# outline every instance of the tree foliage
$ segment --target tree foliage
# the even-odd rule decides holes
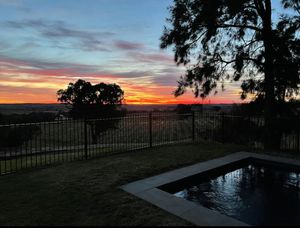
[[[27,123],[37,123],[47,121],[53,121],[55,118],[55,113],[43,112],[32,112],[27,114],[19,114],[15,113],[11,114],[0,114],[0,124],[5,126],[0,126],[0,147],[16,147],[21,146],[27,143],[35,137],[41,134],[41,127],[39,124],[35,124],[21,125]]]
[[[171,17],[167,20],[171,26],[165,28],[161,40],[161,48],[173,47],[175,61],[178,65],[182,64],[187,66],[186,74],[178,81],[178,89],[174,92],[176,96],[182,95],[188,87],[192,87],[195,97],[205,97],[212,91],[218,91],[218,84],[224,89],[224,81],[228,79],[232,81],[241,81],[241,98],[245,99],[249,93],[255,94],[255,98],[260,97],[268,99],[270,103],[291,98],[298,94],[300,62],[300,42],[299,37],[300,19],[299,15],[300,5],[300,0],[281,0],[282,10],[273,10],[271,0],[192,0],[174,0],[174,4],[170,9]]]
[[[73,118],[78,119],[87,118],[92,131],[93,143],[97,143],[97,137],[102,133],[111,128],[115,128],[118,122],[117,116],[118,117],[125,115],[125,111],[120,109],[122,102],[124,98],[124,92],[119,85],[115,84],[109,84],[101,83],[93,85],[89,82],[80,79],[74,83],[69,83],[68,87],[64,90],[62,89],[57,91],[58,101],[63,103],[72,105],[70,112],[70,114]],[[104,118],[112,118],[109,120],[98,120]]]
[[[30,123],[34,123],[43,122],[52,121],[55,119],[56,115],[55,113],[49,112],[30,112],[32,113],[24,114],[19,114],[15,113],[11,114],[0,114],[0,124],[11,124]]]
[[[183,95],[188,87],[192,88],[195,96],[204,98],[213,91],[217,92],[219,83],[223,89],[225,80],[241,81],[241,98],[245,99],[248,94],[253,94],[255,99],[260,99],[264,100],[265,138],[265,149],[274,149],[274,141],[281,140],[272,133],[276,130],[276,121],[274,117],[277,111],[276,103],[283,103],[287,100],[295,98],[299,94],[300,50],[300,0],[283,0],[279,2],[283,9],[276,11],[272,5],[276,1],[265,0],[174,0],[174,5],[170,7],[171,17],[167,20],[171,26],[165,28],[161,40],[161,48],[173,47],[175,61],[178,65],[182,64],[187,66],[186,74],[178,81],[178,87],[175,92],[175,96]]]
[[[26,125],[24,126],[1,126],[0,131],[0,147],[17,147],[29,142],[31,140],[36,136],[40,134],[41,134],[41,130],[39,126],[35,125]]]
[[[69,83],[68,87],[64,90],[62,89],[57,92],[58,97],[58,101],[67,104],[71,104],[72,108],[71,113],[73,117],[77,117],[82,118],[82,117],[97,118],[109,115],[108,111],[113,111],[119,105],[121,105],[124,98],[124,92],[119,85],[115,84],[109,84],[101,83],[93,85],[89,82],[80,79],[74,83]]]

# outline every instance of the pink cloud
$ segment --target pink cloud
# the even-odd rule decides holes
[[[56,90],[65,88],[69,82],[74,82],[80,78],[96,83],[102,82],[119,84],[125,92],[125,98],[127,103],[135,103],[139,104],[143,103],[166,104],[189,103],[200,103],[201,99],[195,99],[192,94],[188,94],[183,97],[175,98],[172,93],[175,89],[175,86],[171,86],[166,83],[162,84],[153,80],[153,77],[147,77],[152,72],[127,72],[119,74],[114,74],[95,71],[93,66],[77,64],[69,64],[53,63],[48,63],[32,61],[24,61],[16,59],[5,58],[0,56],[0,103],[20,103],[24,102],[37,103],[51,103],[56,102]],[[168,55],[160,54],[150,55],[146,54],[140,54],[136,57],[148,61],[170,61],[171,59]],[[214,97],[207,98],[204,102],[218,103],[232,103],[230,96],[225,96],[220,98]]]
[[[114,45],[118,48],[122,50],[136,50],[143,49],[144,47],[144,45],[140,43],[132,42],[130,42],[118,40],[114,42]]]
[[[159,62],[172,63],[174,62],[173,57],[170,56],[166,54],[161,53],[159,54],[148,54],[137,52],[131,52],[127,54],[134,59],[140,62]]]

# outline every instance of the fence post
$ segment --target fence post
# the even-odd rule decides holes
[[[149,143],[151,149],[152,146],[152,113],[150,110],[149,115]]]
[[[84,121],[84,145],[85,159],[88,159],[88,155],[87,140],[87,120],[85,116]]]
[[[192,111],[192,140],[194,143],[195,139],[195,113],[196,112]]]

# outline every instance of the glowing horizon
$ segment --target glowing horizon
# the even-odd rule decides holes
[[[175,98],[173,92],[176,88],[178,78],[185,73],[185,67],[177,67],[173,60],[172,50],[159,50],[159,40],[168,14],[167,7],[172,4],[172,0],[149,0],[145,1],[133,0],[119,0],[117,5],[113,0],[91,0],[87,3],[82,0],[73,1],[67,0],[36,1],[32,0],[0,0],[0,22],[2,30],[0,40],[0,104],[32,103],[58,103],[56,95],[57,90],[66,88],[69,82],[74,82],[79,78],[89,81],[93,84],[102,82],[118,84],[125,91],[125,104],[188,104],[201,103],[220,104],[245,103],[239,97],[240,89],[238,83],[226,83],[225,91],[208,97],[204,100],[194,97],[191,91],[182,96]]]

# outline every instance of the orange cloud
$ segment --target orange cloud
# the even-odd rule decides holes
[[[137,71],[133,76],[128,73],[119,75],[115,74],[97,72],[93,67],[88,68],[88,65],[70,64],[66,67],[62,67],[63,64],[23,61],[12,59],[4,58],[0,56],[0,103],[57,103],[56,90],[66,88],[69,82],[73,82],[80,78],[96,83],[102,82],[109,83],[118,83],[125,92],[125,102],[128,104],[176,104],[180,103],[184,104],[197,103],[236,103],[240,102],[237,89],[231,89],[230,91],[219,96],[211,96],[204,100],[194,98],[190,92],[178,98],[174,97],[173,92],[176,88],[174,86],[166,85],[153,81],[153,75],[147,76],[141,72],[141,76]]]

